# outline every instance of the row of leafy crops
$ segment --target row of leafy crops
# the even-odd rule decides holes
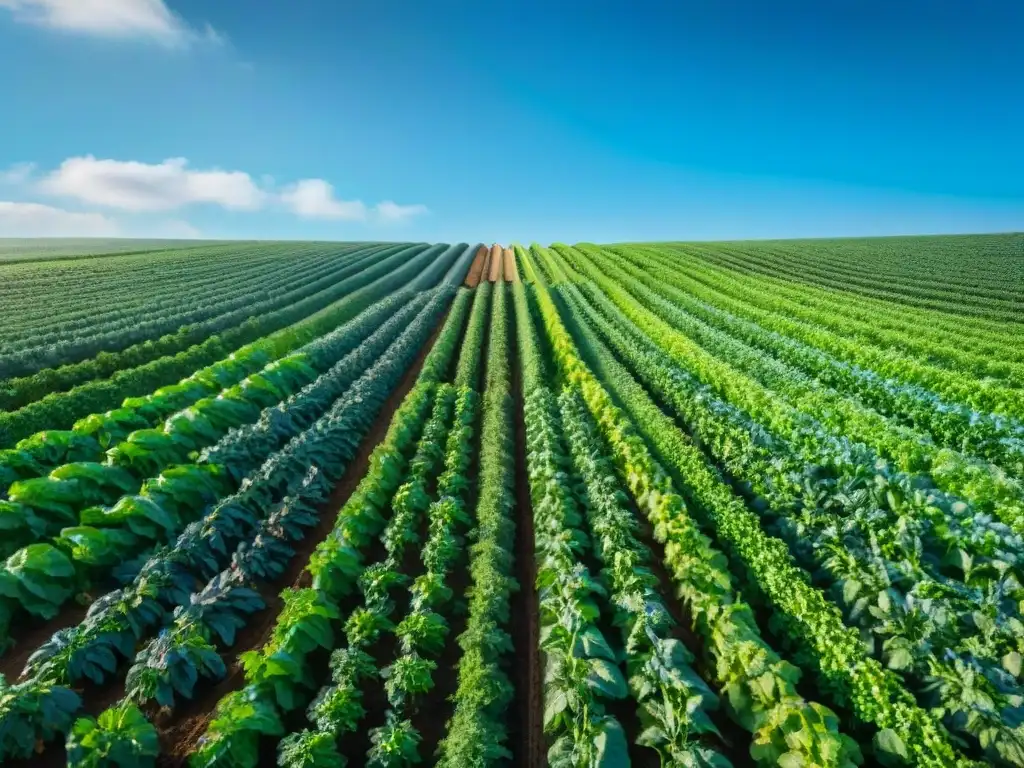
[[[105,352],[103,360],[109,365],[123,363],[114,370],[157,353],[171,354],[250,317],[274,310],[339,281],[400,247],[368,246],[267,248],[269,258],[218,258],[210,261],[215,270],[208,278],[194,267],[178,275],[167,275],[149,291],[146,279],[129,282],[123,275],[113,284],[90,285],[89,274],[80,275],[68,302],[34,318],[30,312],[21,315],[0,348],[0,370],[5,378],[30,375],[44,368],[72,365]],[[5,299],[29,303],[41,292],[58,290],[51,274],[41,288],[24,292],[17,280],[4,287]],[[55,384],[62,380],[53,376],[45,380]],[[11,400],[5,399],[2,406],[11,409]],[[247,264],[244,272],[237,271],[241,263]],[[152,275],[148,280],[159,279],[162,275]],[[181,292],[189,298],[183,304]]]
[[[751,609],[736,599],[726,562],[688,518],[686,506],[623,413],[617,409],[594,375],[584,366],[547,290],[538,280],[535,297],[563,384],[559,411],[573,451],[573,471],[577,473],[598,560],[603,566],[601,588],[614,597],[615,623],[623,634],[623,651],[614,657],[625,664],[634,708],[641,725],[635,736],[638,745],[656,749],[669,764],[728,764],[712,713],[718,708],[720,694],[734,723],[750,733],[749,756],[761,764],[851,765],[860,760],[860,752],[850,737],[839,732],[837,717],[820,704],[804,701],[794,689],[800,672],[782,659],[762,640]],[[692,653],[672,634],[673,616],[660,597],[660,579],[648,568],[652,554],[634,510],[647,510],[653,539],[664,547],[665,563],[701,637],[707,670],[703,679],[694,670]],[[539,274],[524,251],[527,275]],[[612,456],[606,458],[605,439]]]
[[[270,642],[245,658],[245,687],[221,700],[215,717],[191,759],[193,765],[258,765],[260,744],[277,746],[278,765],[342,765],[341,753],[364,753],[368,765],[404,765],[418,760],[423,739],[421,707],[434,689],[438,659],[449,644],[455,602],[463,597],[453,593],[451,573],[464,561],[470,487],[468,473],[480,405],[476,387],[481,331],[486,336],[489,290],[460,295],[416,383],[399,408],[383,443],[375,449],[368,472],[339,514],[334,529],[310,560],[311,587],[305,592],[318,608],[316,641],[301,641],[300,625],[282,612]],[[447,383],[464,325],[468,326],[455,369],[455,382]]]
[[[391,255],[359,270],[349,277],[266,314],[255,316],[241,325],[174,355],[164,356],[138,367],[122,369],[109,378],[92,380],[64,392],[53,392],[17,410],[0,414],[0,446],[8,446],[43,429],[64,429],[88,415],[115,408],[126,397],[141,396],[236,352],[244,344],[254,344],[258,347],[273,344],[295,324],[322,323],[340,303],[348,300],[349,308],[358,310],[410,281],[423,288],[422,272],[442,252],[451,253],[465,246],[455,246],[447,251],[443,245],[388,249]]]
[[[86,301],[0,323],[0,356],[62,340],[66,365],[8,379],[0,461],[0,762],[14,764],[300,768],[541,765],[595,768],[654,765],[819,767],[1024,765],[1024,373],[1014,236],[866,241],[452,247],[377,243],[246,245],[248,255],[224,245],[169,252],[138,273],[138,297],[115,273],[142,255],[25,263],[13,285],[25,297],[45,291],[45,268],[64,286],[87,264]],[[147,307],[172,335],[129,338],[108,356],[88,346],[129,331]],[[159,283],[184,284],[191,273],[195,312],[189,327]],[[254,318],[206,338],[207,329],[248,295]]]
[[[820,376],[804,380],[788,363],[841,366],[823,350],[739,317],[708,292],[698,298],[675,287],[669,270],[647,256],[658,249],[623,247],[630,258],[615,258],[597,247],[534,249],[539,280],[555,282],[553,311],[559,313],[597,378],[626,409],[691,504],[701,525],[746,570],[752,600],[773,606],[769,627],[798,665],[815,673],[830,702],[846,715],[859,742],[867,722],[878,728],[869,742],[874,758],[941,765],[975,758],[1000,764],[1022,764],[1020,575],[1018,427],[1012,420],[957,405],[961,425],[990,440],[989,456],[973,455],[969,441],[952,439],[941,449],[873,407],[864,391],[850,386],[827,389]],[[864,368],[847,368],[849,381],[883,382]],[[913,391],[923,409],[926,392]]]
[[[16,410],[49,394],[70,389],[77,385],[149,363],[160,358],[181,355],[191,347],[201,345],[214,335],[229,346],[235,338],[255,338],[264,326],[260,318],[307,296],[311,296],[358,271],[374,260],[389,255],[383,249],[369,249],[365,256],[359,251],[339,259],[343,267],[325,275],[305,274],[305,270],[298,270],[298,275],[289,274],[289,284],[268,289],[266,282],[258,282],[246,288],[244,279],[230,282],[230,289],[244,291],[232,308],[219,306],[226,311],[205,322],[197,322],[191,317],[172,316],[166,320],[166,328],[172,329],[158,337],[135,343],[116,337],[124,331],[110,332],[104,336],[110,348],[83,350],[83,359],[76,361],[68,341],[54,341],[47,347],[61,362],[57,367],[43,367],[37,371],[8,379],[0,392],[0,405],[6,410]],[[130,315],[125,320],[132,334],[141,337],[147,324]],[[68,329],[63,324],[57,333],[68,334]],[[215,286],[215,290],[228,290],[228,285]],[[277,302],[273,308],[267,301]]]
[[[4,594],[9,611],[52,615],[71,594],[123,583],[93,603],[81,623],[61,630],[31,654],[19,679],[0,693],[0,756],[28,758],[39,745],[70,729],[67,751],[72,764],[100,764],[106,753],[153,759],[153,713],[166,718],[205,686],[225,677],[238,632],[275,602],[267,588],[282,577],[346,468],[391,391],[397,386],[448,308],[473,251],[464,247],[442,249],[394,294],[373,303],[350,322],[322,335],[290,354],[159,427],[119,434],[101,462],[78,462],[79,473],[58,470],[36,480],[47,484],[86,477],[118,480],[63,490],[64,512],[96,501],[82,497],[83,487],[121,497],[112,506],[83,508],[81,526],[62,530],[54,545],[31,544],[8,559]],[[81,686],[113,686],[123,678],[124,698],[97,719],[70,723],[82,707]],[[286,596],[279,619],[309,609],[300,597]],[[459,295],[450,318],[460,318],[467,299]],[[40,547],[45,548],[47,563],[29,564]],[[34,513],[47,504],[41,493],[34,508],[15,501]],[[424,371],[446,367],[428,357]],[[451,341],[433,347],[441,355],[453,348]]]
[[[977,235],[939,238],[895,238],[864,240],[811,241],[799,244],[784,242],[713,244],[687,247],[699,252],[702,260],[722,264],[760,276],[785,278],[796,283],[835,288],[912,306],[939,308],[948,313],[1019,321],[1019,313],[1024,295],[1020,280],[1022,273],[1019,258],[1022,237],[1018,235]]]

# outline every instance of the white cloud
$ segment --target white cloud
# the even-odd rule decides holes
[[[237,210],[255,210],[263,206],[266,195],[246,172],[220,170],[196,171],[188,169],[185,158],[172,158],[158,164],[98,159],[89,156],[66,159],[59,168],[40,182],[39,188],[46,193],[72,198],[88,203],[131,211],[154,211],[171,210],[195,203],[210,203]]]
[[[16,186],[22,185],[29,180],[34,172],[36,167],[34,163],[18,163],[11,166],[5,171],[0,171],[0,184]]]
[[[0,237],[112,237],[122,234],[117,222],[102,214],[75,212],[36,203],[14,202],[0,202]]]
[[[400,205],[392,201],[384,201],[375,205],[375,212],[377,216],[381,221],[389,223],[399,223],[407,221],[412,218],[428,213],[428,208],[422,204]]]
[[[223,45],[227,43],[227,39],[212,26],[208,23],[205,22],[201,36],[203,40],[218,45]]]
[[[163,0],[0,0],[0,8],[10,8],[17,20],[36,25],[68,32],[110,38],[144,38],[169,46],[180,46],[194,40],[205,40],[216,43],[221,41],[220,35],[208,25],[201,31],[191,28],[180,16],[169,9]]]
[[[360,200],[339,200],[332,184],[322,178],[309,178],[279,186],[269,174],[255,178],[246,172],[216,169],[191,169],[186,158],[170,158],[158,163],[104,159],[88,156],[67,158],[56,170],[38,173],[35,163],[20,163],[0,172],[0,184],[19,189],[21,199],[33,193],[70,200],[78,204],[143,215],[134,221],[153,222],[145,214],[183,210],[194,205],[210,205],[236,211],[285,210],[301,218],[389,225],[401,224],[430,212],[423,204],[402,205],[388,199],[371,206]],[[198,232],[185,222],[173,219],[156,226],[180,233],[184,237],[199,237]],[[125,219],[120,223],[130,225],[132,219]],[[133,233],[136,228],[133,224],[127,228]]]
[[[343,201],[335,198],[332,185],[321,179],[305,179],[289,186],[281,193],[280,199],[292,212],[303,218],[315,218],[356,221],[366,220],[368,208],[360,201]]]

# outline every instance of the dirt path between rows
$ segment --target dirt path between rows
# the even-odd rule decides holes
[[[159,732],[162,753],[158,762],[159,766],[182,766],[208,725],[217,702],[226,694],[244,686],[244,673],[237,659],[242,652],[261,647],[270,637],[282,604],[279,592],[291,585],[304,586],[308,577],[305,567],[313,551],[334,527],[336,516],[358,485],[368,468],[370,455],[386,434],[395,411],[414,384],[426,357],[444,324],[446,312],[399,384],[382,406],[381,410],[328,500],[321,508],[320,522],[299,542],[293,543],[296,552],[284,574],[273,582],[262,584],[259,590],[267,607],[252,616],[252,620],[241,630],[235,644],[221,653],[229,672],[227,677],[215,685],[198,684],[195,698],[184,702],[172,713],[147,710]],[[124,695],[124,678],[120,675],[117,680],[100,687],[87,686],[82,690],[85,713],[96,715]],[[12,761],[11,766],[65,766],[67,757],[64,744],[58,741],[28,761]],[[5,666],[17,669],[34,647],[26,643],[27,649],[5,660]],[[72,624],[73,612],[64,619]]]
[[[471,264],[463,285],[473,288],[479,284],[483,271],[485,261],[489,252],[487,248],[481,245],[478,250]]]
[[[512,598],[512,619],[510,628],[514,650],[512,680],[516,693],[515,703],[509,714],[509,746],[513,754],[513,765],[533,768],[547,765],[546,746],[543,728],[542,666],[539,645],[539,621],[536,591],[534,585],[536,572],[533,517],[526,460],[526,437],[521,372],[513,321],[512,363],[515,433],[514,437],[515,475],[515,573],[520,589]]]
[[[59,630],[78,625],[84,619],[89,606],[71,602],[63,606],[57,616],[50,620],[42,622],[35,621],[30,617],[21,616],[18,621],[25,627],[24,634],[19,636],[17,626],[12,634],[15,638],[15,645],[0,661],[0,673],[7,681],[12,682],[19,678],[29,657],[45,643]],[[85,596],[90,604],[107,591],[97,590],[95,594]]]
[[[480,280],[483,281],[488,281],[489,277],[490,266],[491,256],[491,252],[488,247],[485,254],[483,264]]]
[[[264,598],[268,601],[268,608],[256,615],[243,630],[234,646],[222,655],[229,668],[228,677],[176,711],[172,717],[159,725],[162,755],[157,764],[163,768],[178,768],[184,765],[187,757],[205,731],[217,703],[223,696],[244,686],[244,672],[237,658],[241,653],[261,647],[269,638],[274,628],[282,603],[279,594],[286,586],[308,587],[310,575],[305,569],[311,555],[316,548],[333,530],[338,513],[356,489],[367,471],[371,454],[386,435],[395,412],[416,381],[427,355],[438,337],[447,317],[447,310],[440,318],[432,334],[397,386],[385,402],[344,473],[320,511],[320,522],[296,546],[296,553],[285,573],[265,590]]]
[[[501,280],[503,257],[503,248],[496,244],[491,247],[489,265],[489,281],[493,283]]]
[[[504,280],[511,283],[519,282],[519,278],[515,261],[515,257],[513,249],[509,248],[504,248]]]

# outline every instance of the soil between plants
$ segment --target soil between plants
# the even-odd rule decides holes
[[[512,617],[510,629],[514,651],[511,679],[515,688],[515,703],[509,713],[509,747],[513,754],[513,765],[532,768],[546,765],[546,745],[543,728],[542,662],[539,647],[539,621],[536,590],[534,586],[536,570],[534,540],[533,516],[526,462],[526,436],[521,372],[517,350],[517,339],[512,340],[512,385],[515,419],[514,455],[515,467],[515,574],[520,588],[512,597]]]
[[[395,411],[414,385],[428,353],[435,343],[447,316],[447,310],[440,318],[432,334],[384,404],[329,498],[321,507],[319,522],[301,541],[291,543],[295,552],[285,572],[277,580],[260,584],[259,591],[266,604],[264,609],[252,615],[250,621],[240,630],[235,643],[220,654],[228,670],[226,678],[215,684],[198,683],[193,700],[181,701],[173,712],[162,711],[155,706],[144,709],[157,729],[161,745],[160,768],[177,768],[186,764],[187,758],[208,726],[217,703],[223,696],[244,686],[244,672],[237,658],[243,653],[260,647],[269,639],[283,603],[279,592],[290,586],[308,586],[309,575],[305,568],[312,553],[333,529],[337,514],[355,490],[368,468],[370,455],[386,435]],[[116,680],[102,686],[85,685],[79,691],[83,699],[83,714],[97,715],[124,696],[124,675],[120,674]],[[64,742],[58,741],[47,745],[44,751],[25,761],[12,761],[8,764],[16,768],[64,766],[67,760]],[[4,666],[18,670],[35,646],[27,643],[27,635],[24,645],[29,648],[4,660]],[[75,615],[84,616],[86,608],[75,605],[77,614],[68,609],[62,625],[71,626]],[[48,623],[40,642],[44,642],[59,626]],[[42,627],[32,634],[44,632]]]
[[[519,277],[516,265],[514,251],[510,248],[504,248],[504,280],[511,283],[519,282]]]
[[[503,251],[502,247],[498,245],[493,245],[490,252],[489,269],[489,281],[493,283],[501,280],[503,260]]]
[[[157,723],[161,741],[161,757],[158,764],[162,768],[176,768],[184,765],[187,758],[206,729],[217,703],[223,696],[244,686],[244,672],[237,656],[246,651],[261,647],[270,638],[282,603],[279,593],[288,586],[309,587],[310,577],[305,568],[312,553],[333,529],[338,513],[358,486],[367,471],[371,454],[386,435],[395,412],[416,381],[427,355],[437,339],[447,316],[445,312],[415,360],[385,402],[352,460],[320,511],[320,522],[302,541],[295,543],[296,553],[282,577],[260,590],[269,606],[254,616],[252,621],[244,628],[234,646],[221,654],[229,668],[228,676],[182,707],[163,723]]]
[[[480,246],[468,271],[464,284],[469,287],[474,288],[479,284],[484,268],[489,251],[485,246]]]

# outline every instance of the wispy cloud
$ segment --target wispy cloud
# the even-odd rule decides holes
[[[320,179],[305,179],[286,187],[279,197],[288,209],[302,218],[360,221],[367,219],[367,208],[362,201],[345,201],[335,198],[332,184]]]
[[[182,211],[199,205],[243,212],[267,211],[287,212],[303,219],[361,223],[365,225],[392,226],[404,223],[430,212],[423,204],[402,205],[388,199],[371,206],[360,200],[346,200],[338,197],[332,184],[324,179],[308,178],[279,186],[269,174],[256,177],[244,171],[215,168],[193,169],[185,158],[170,158],[158,163],[105,159],[87,155],[69,158],[53,171],[40,171],[34,163],[20,163],[0,171],[0,185],[15,192],[22,202],[6,204],[28,206],[22,209],[8,208],[8,228],[14,215],[27,218],[49,216],[55,230],[66,231],[63,221],[85,230],[117,227],[134,234],[137,224],[179,232],[181,236],[199,236],[190,224],[179,219],[154,222],[152,214]],[[41,197],[69,201],[71,211],[23,199]],[[112,219],[103,214],[73,210],[77,208],[98,208],[129,215]],[[62,213],[71,218],[60,219]]]
[[[389,223],[402,223],[414,218],[428,213],[428,208],[423,204],[400,205],[392,201],[384,201],[375,205],[375,212],[377,216],[382,222]]]
[[[103,214],[90,212],[76,212],[37,203],[25,202],[0,202],[0,237],[111,237],[123,234],[121,228],[115,220]]]
[[[19,186],[27,182],[32,176],[36,167],[34,163],[18,163],[11,166],[6,170],[0,172],[0,184],[5,185]]]
[[[130,211],[153,211],[174,210],[193,203],[209,203],[236,210],[257,210],[265,204],[267,195],[246,172],[214,169],[201,171],[189,169],[186,158],[172,158],[158,164],[102,159],[86,156],[65,160],[59,168],[40,181],[38,188],[45,193],[76,199],[82,202]]]
[[[208,24],[200,28],[193,28],[179,15],[169,9],[164,0],[0,0],[0,8],[8,8],[18,21],[64,32],[109,38],[149,40],[170,47],[182,46],[195,41],[223,42],[222,36]]]

